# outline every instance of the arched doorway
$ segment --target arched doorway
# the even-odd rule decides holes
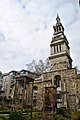
[[[60,75],[56,75],[54,78],[54,85],[57,87],[55,88],[61,87],[61,76]]]

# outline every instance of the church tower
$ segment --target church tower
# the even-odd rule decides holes
[[[54,27],[53,25],[54,32],[50,46],[51,51],[49,59],[52,66],[52,70],[54,71],[57,70],[61,70],[65,69],[72,68],[72,60],[70,56],[70,49],[68,41],[65,35],[64,34],[64,28],[62,24],[58,15],[57,13],[56,21],[56,25]]]

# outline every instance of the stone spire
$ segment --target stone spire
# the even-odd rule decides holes
[[[72,60],[70,56],[70,49],[68,41],[65,35],[64,34],[64,28],[61,22],[59,15],[57,14],[56,20],[56,24],[53,26],[54,32],[50,46],[51,52],[50,57],[49,57],[52,67],[53,65],[53,70],[58,70],[59,68],[59,70],[71,68],[72,66]]]
[[[56,21],[56,25],[54,26],[53,24],[54,34],[56,34],[62,32],[64,32],[64,28],[60,20],[60,18],[58,14],[57,13]]]
[[[58,24],[60,21],[60,19],[58,13],[57,14],[56,20]]]

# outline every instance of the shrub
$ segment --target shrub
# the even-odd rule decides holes
[[[29,113],[25,115],[24,114],[24,119],[22,120],[30,120],[30,114]]]
[[[51,114],[51,120],[55,120],[56,118],[56,113],[55,112],[51,112],[50,116]]]
[[[21,111],[17,110],[13,110],[13,112],[12,110],[9,116],[9,120],[24,120],[23,117],[23,113]]]
[[[61,114],[63,117],[70,118],[70,112],[65,108],[58,108],[56,111],[57,116],[58,115]]]
[[[9,120],[9,115],[5,115],[4,114],[0,115],[0,120]]]
[[[55,119],[56,120],[66,120],[66,118],[64,117],[60,114],[56,116]]]
[[[32,118],[34,119],[32,120],[39,120],[37,119],[42,120],[43,118],[43,112],[33,112]]]
[[[72,112],[71,119],[72,120],[80,120],[80,112],[78,111],[74,111],[76,112]]]

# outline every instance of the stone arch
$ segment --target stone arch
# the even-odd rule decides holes
[[[33,90],[38,90],[38,87],[37,86],[33,86]]]
[[[60,75],[56,75],[54,78],[54,84],[57,88],[60,87],[61,87],[61,76]]]

